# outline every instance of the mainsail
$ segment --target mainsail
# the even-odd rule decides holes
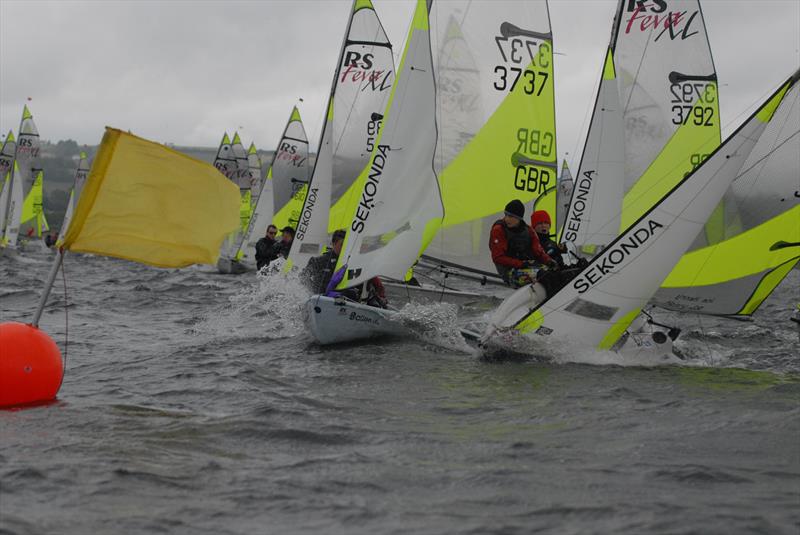
[[[379,131],[394,75],[394,63],[390,44],[371,2],[362,0],[354,0],[333,80],[316,160],[287,265],[287,269],[293,265],[304,267],[311,256],[320,254],[327,243],[328,231],[346,227],[349,221],[331,215],[331,204],[339,199],[352,185],[368,164]]]
[[[495,318],[495,327],[513,326],[518,332],[565,337],[603,349],[613,348],[668,274],[674,264],[687,249],[717,205],[751,153],[756,143],[770,122],[775,119],[774,113],[797,78],[796,73],[721,145],[623,233],[599,254],[565,287],[518,317]],[[517,292],[531,291],[527,286]]]
[[[445,213],[442,229],[425,252],[426,257],[496,276],[488,246],[491,224],[501,217],[505,205],[512,199],[521,199],[530,215],[534,201],[555,188],[557,175],[553,62],[553,42],[546,2],[493,1],[489,2],[437,2],[431,11],[434,65],[437,91],[437,146],[434,164],[441,186]],[[545,209],[555,218],[555,195],[550,195],[536,208]]]
[[[763,134],[704,229],[664,282],[650,303],[672,310],[721,315],[751,315],[800,259],[800,120],[800,88],[796,83],[784,97]]]
[[[699,0],[665,0],[654,3],[619,1],[618,6],[591,122],[562,235],[563,239],[574,242],[587,254],[594,254],[612,241],[696,167],[719,145],[720,127],[716,76]]]
[[[356,285],[378,275],[401,278],[426,247],[441,224],[443,208],[433,162],[436,139],[436,105],[427,2],[418,0],[397,77],[392,87],[383,121],[368,166],[361,174],[356,183],[361,185],[359,197],[350,199],[352,219],[348,227],[342,253],[338,258],[337,271],[346,266],[339,288]]]
[[[270,171],[273,182],[274,210],[273,223],[280,229],[286,226],[296,227],[307,189],[309,177],[308,154],[308,142],[298,109],[294,107],[286,127],[275,152]]]

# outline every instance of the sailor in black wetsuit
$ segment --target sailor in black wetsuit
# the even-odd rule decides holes
[[[310,258],[307,265],[301,272],[299,276],[313,294],[325,294],[329,283],[334,275],[346,232],[340,229],[333,233],[331,247],[320,256]],[[367,296],[365,300],[365,304],[386,309],[387,303],[384,286],[378,277],[374,278],[367,282]],[[338,291],[341,295],[353,301],[360,302],[362,296],[363,284],[356,287]]]
[[[256,251],[255,255],[257,270],[259,270],[277,258],[277,254],[273,254],[273,248],[277,242],[275,238],[277,234],[277,226],[270,224],[267,229],[265,237],[258,240],[255,246]]]

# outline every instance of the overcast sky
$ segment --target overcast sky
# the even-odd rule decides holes
[[[3,134],[18,127],[22,105],[28,101],[43,139],[74,139],[83,144],[98,144],[105,125],[126,129],[149,139],[181,145],[216,146],[223,131],[239,130],[246,143],[253,139],[259,148],[273,149],[294,104],[301,98],[300,110],[312,144],[316,148],[325,101],[351,4],[350,0],[238,1],[76,1],[0,0],[0,126]],[[723,134],[732,130],[759,99],[764,97],[800,65],[800,0],[704,0],[703,9],[719,80]],[[575,168],[609,36],[616,0],[550,0],[550,13],[557,55],[556,82],[558,150]],[[414,6],[413,0],[372,0],[398,56]]]

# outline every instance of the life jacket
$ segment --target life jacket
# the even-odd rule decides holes
[[[532,239],[530,227],[523,221],[520,221],[520,226],[523,227],[520,231],[512,231],[505,223],[503,219],[498,219],[492,226],[500,224],[505,233],[507,245],[506,255],[523,261],[530,260],[535,260],[531,244]]]

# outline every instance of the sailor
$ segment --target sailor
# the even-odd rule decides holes
[[[272,249],[272,253],[276,258],[280,256],[284,258],[288,258],[293,240],[295,235],[295,229],[290,226],[286,226],[281,231],[281,240],[274,245]]]
[[[338,259],[346,234],[345,230],[340,229],[333,232],[331,245],[326,252],[320,256],[310,258],[306,267],[301,271],[300,276],[310,291],[315,294],[325,294],[328,286],[335,272]],[[367,305],[386,308],[387,304],[384,287],[378,277],[374,277],[364,285],[340,291],[341,295],[351,300],[358,302],[364,301]]]
[[[524,205],[520,200],[514,199],[506,205],[503,218],[496,221],[491,228],[489,247],[492,255],[492,259],[498,272],[509,285],[519,287],[532,283],[536,277],[533,269],[546,265],[552,269],[558,268],[558,264],[543,249],[535,232],[524,221]]]
[[[558,263],[559,267],[564,267],[564,263],[562,253],[566,251],[566,245],[558,243],[551,239],[550,231],[551,227],[551,220],[547,211],[543,210],[538,210],[533,213],[531,217],[531,226],[535,232],[544,251],[553,259]]]
[[[266,235],[257,241],[255,246],[256,252],[255,256],[257,268],[259,270],[277,258],[277,254],[273,255],[272,250],[276,243],[277,227],[271,223],[267,228]]]

